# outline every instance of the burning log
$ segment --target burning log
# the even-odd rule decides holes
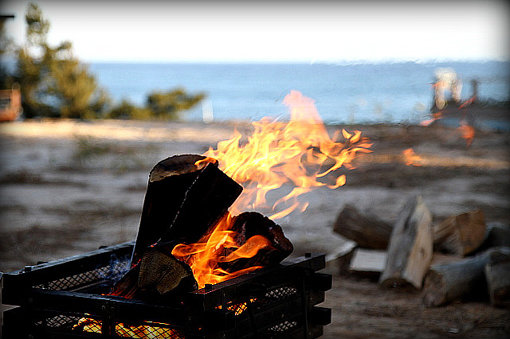
[[[433,248],[431,223],[432,217],[421,197],[415,197],[406,203],[401,211],[393,229],[388,250],[388,254],[385,269],[380,278],[379,283],[385,286],[391,286],[409,283],[417,288],[421,288],[423,278],[428,268],[432,258]]]
[[[245,212],[233,218],[233,223],[232,230],[237,234],[234,238],[239,247],[245,244],[253,237],[262,237],[268,241],[268,245],[258,250],[256,254],[249,258],[240,258],[228,263],[227,271],[235,271],[246,267],[257,266],[265,266],[281,262],[285,258],[293,252],[293,245],[285,236],[281,227],[268,218],[256,212]]]
[[[510,308],[510,248],[506,247],[507,248],[496,249],[489,254],[489,261],[485,267],[485,273],[487,285],[491,302],[493,306]]]
[[[476,256],[445,264],[432,265],[425,279],[423,303],[428,307],[440,306],[448,303],[458,298],[469,295],[486,294],[486,282],[484,276],[484,270],[486,265],[490,263],[492,254],[500,250],[497,249],[490,249]],[[501,248],[502,252],[510,254],[510,248]]]
[[[196,242],[208,229],[220,219],[242,191],[242,187],[217,168],[217,161],[198,155],[178,155],[166,159],[158,163],[150,173],[140,224],[132,259],[132,265],[136,264],[142,257],[145,250],[154,243],[178,240],[182,242]]]
[[[486,226],[483,213],[481,210],[477,210],[449,217],[439,224],[433,227],[434,239],[434,245],[437,250],[457,255],[464,256],[476,250],[484,241],[486,232]]]
[[[362,214],[354,206],[347,204],[339,214],[333,228],[334,231],[348,239],[355,241],[360,247],[372,249],[386,249],[392,232],[392,226],[381,220],[375,217]]]

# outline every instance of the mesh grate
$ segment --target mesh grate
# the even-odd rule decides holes
[[[80,318],[79,316],[61,315],[57,315],[57,316],[46,318],[46,320],[40,325],[44,324],[47,327],[55,328],[70,327],[75,324],[77,323]]]
[[[269,332],[280,333],[282,333],[290,330],[296,327],[297,327],[298,323],[297,321],[285,321],[269,328],[268,329]]]
[[[298,291],[295,287],[287,286],[283,286],[271,290],[267,292],[266,291],[265,297],[269,299],[273,299],[277,300],[284,299],[295,295],[299,292]]]
[[[47,289],[56,291],[63,290],[68,290],[106,279],[115,280],[129,269],[129,261],[124,261],[97,268],[93,270],[81,273],[58,279],[34,286],[36,288]]]

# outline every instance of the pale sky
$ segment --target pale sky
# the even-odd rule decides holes
[[[441,60],[510,60],[510,8],[505,1],[372,1],[347,2],[321,1],[208,1],[126,1],[43,0],[37,1],[51,25],[49,39],[52,44],[65,40],[72,41],[76,56],[85,61],[129,61],[144,62],[175,61],[198,62],[332,62],[413,60],[418,61]],[[18,43],[24,39],[24,13],[27,2],[7,0],[0,5],[1,14],[15,14],[16,18],[8,23],[7,30]]]

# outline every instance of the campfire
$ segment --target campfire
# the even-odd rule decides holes
[[[93,293],[101,293],[91,298],[97,302],[98,298],[106,309],[112,305],[123,314],[133,305],[144,305],[139,310],[150,310],[149,314],[140,314],[135,322],[131,314],[124,320],[116,314],[103,316],[83,311],[68,327],[74,335],[95,333],[114,337],[161,338],[216,337],[210,333],[222,333],[221,337],[240,337],[241,333],[252,335],[258,332],[286,337],[290,333],[299,333],[292,337],[317,337],[328,322],[328,310],[313,306],[323,300],[325,290],[330,287],[332,277],[314,272],[324,267],[324,256],[309,254],[296,260],[281,262],[293,252],[293,246],[276,221],[295,211],[304,212],[309,204],[302,196],[314,188],[323,187],[335,189],[345,184],[347,178],[336,171],[343,167],[350,169],[357,154],[369,152],[371,144],[358,131],[337,133],[331,137],[322,122],[312,100],[293,90],[284,100],[290,111],[290,120],[286,122],[266,118],[253,124],[253,133],[247,137],[236,131],[231,139],[219,143],[217,149],[210,149],[203,155],[188,154],[172,156],[158,163],[150,173],[138,234],[129,259],[124,248],[121,263],[126,269],[120,278],[104,277],[105,285],[98,289],[95,279]],[[214,322],[216,315],[234,317],[234,329]],[[43,281],[42,286],[24,283],[24,292],[33,296],[34,289],[45,289],[49,281]],[[272,212],[268,218],[255,210],[270,207]],[[17,303],[21,297],[4,290],[4,294]],[[271,205],[267,197],[270,192],[280,196]],[[107,251],[111,256],[118,255],[116,247]],[[12,281],[27,280],[15,274]],[[118,271],[119,263],[108,265]],[[42,299],[50,303],[44,291]]]

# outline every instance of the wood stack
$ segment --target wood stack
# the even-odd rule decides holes
[[[180,291],[197,289],[197,285],[189,266],[172,255],[172,249],[178,244],[192,244],[204,239],[221,219],[225,220],[230,206],[241,193],[242,187],[221,171],[216,160],[197,155],[180,155],[165,159],[157,164],[150,173],[139,229],[131,260],[131,269],[116,284],[110,294],[130,298],[170,297]],[[250,212],[232,218],[232,229],[236,232],[235,243],[239,248],[253,237],[261,237],[266,246],[250,258],[241,258],[227,262],[221,262],[222,269],[227,272],[233,272],[253,266],[266,266],[278,263],[292,252],[293,246],[283,233],[281,227],[258,213]],[[226,257],[230,254],[226,251],[221,254]]]
[[[376,279],[384,287],[394,287],[409,285],[417,289],[423,289],[423,302],[428,307],[444,305],[454,300],[473,297],[489,296],[493,306],[510,307],[510,246],[510,232],[510,228],[503,226],[486,227],[483,211],[477,210],[448,217],[436,224],[432,224],[432,216],[421,196],[414,196],[407,201],[392,226],[376,217],[362,213],[350,205],[346,205],[339,214],[333,228],[335,232],[357,243],[357,247],[344,257],[351,260],[346,273]]]

